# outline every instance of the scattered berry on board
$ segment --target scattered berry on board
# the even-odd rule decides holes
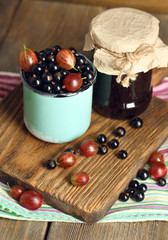
[[[50,169],[55,169],[57,165],[56,164],[55,160],[50,159],[50,160],[47,161],[47,168]]]
[[[108,147],[105,145],[99,145],[99,148],[98,153],[102,155],[105,155],[108,151]]]
[[[137,174],[137,178],[139,178],[141,180],[146,180],[149,176],[149,171],[145,169],[140,169]]]
[[[126,132],[125,128],[121,127],[119,127],[115,129],[114,134],[119,137],[123,137],[126,133]]]
[[[133,127],[137,129],[142,127],[143,126],[143,122],[141,118],[136,118],[132,120],[131,123]]]
[[[85,140],[81,143],[80,148],[80,150],[83,155],[88,157],[91,156],[95,155],[98,151],[98,145],[94,140],[90,139],[86,140]]]
[[[126,159],[128,155],[127,151],[123,150],[120,150],[118,153],[118,157],[121,159]]]
[[[97,139],[98,143],[102,144],[106,143],[107,139],[105,135],[103,134],[99,134],[101,135],[98,135]]]
[[[112,139],[109,143],[110,148],[115,149],[119,146],[119,141],[116,139]]]
[[[71,181],[72,185],[79,186],[81,187],[85,185],[89,182],[89,175],[85,172],[81,172],[79,173],[74,173],[71,177]]]
[[[58,163],[62,166],[60,167],[67,168],[72,167],[76,162],[76,156],[71,152],[64,152],[59,156],[58,161]]]

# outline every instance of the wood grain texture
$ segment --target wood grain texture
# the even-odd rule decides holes
[[[45,239],[45,236],[47,229],[48,222],[39,222],[27,221],[23,221],[4,219],[0,219],[0,239],[3,240],[41,240]]]
[[[16,13],[17,9],[19,5],[20,0],[12,0],[8,1],[4,0],[1,0],[0,3],[0,47],[2,46],[3,42],[4,41],[9,29],[13,19]]]
[[[70,4],[54,2],[53,3],[45,1],[43,2],[39,1],[35,2],[31,1],[23,1],[12,24],[10,31],[0,51],[0,70],[3,71],[19,72],[19,64],[18,59],[19,53],[23,46],[23,43],[25,43],[27,47],[31,48],[35,50],[41,50],[59,44],[64,48],[75,47],[78,51],[82,52],[84,42],[85,34],[87,33],[91,19],[105,8],[99,7]]]
[[[168,13],[168,4],[167,0],[159,0],[161,1],[153,0],[147,0],[149,1],[144,0],[138,1],[140,0],[126,0],[128,1],[122,0],[83,0],[48,0],[52,2],[57,1],[65,2],[69,3],[88,4],[100,6],[109,7],[131,7],[141,9],[146,11],[162,13]],[[37,0],[32,0],[35,1],[39,1]],[[42,0],[45,1],[47,0]]]
[[[99,223],[95,224],[63,223],[52,223],[48,236],[47,240],[55,240],[55,236],[57,236],[57,240],[62,240],[62,236],[64,236],[64,239],[73,240],[99,240],[97,239],[104,240],[150,240],[148,239],[155,240],[168,240],[168,222],[161,222],[153,221],[152,222],[148,222],[116,223]]]
[[[29,188],[34,188],[42,193],[46,202],[62,211],[74,216],[87,222],[95,222],[101,219],[118,198],[119,194],[127,187],[131,179],[135,177],[138,170],[144,166],[152,152],[157,149],[164,141],[168,135],[168,103],[154,97],[146,112],[141,115],[144,122],[143,128],[136,130],[131,127],[128,120],[124,121],[105,118],[94,112],[92,114],[92,120],[91,125],[87,132],[80,138],[70,143],[58,144],[45,143],[33,137],[26,129],[23,122],[22,109],[22,90],[19,86],[14,92],[1,102],[0,107],[0,137],[0,150],[1,154],[0,159],[1,181],[6,176],[9,182],[9,179],[18,181]],[[101,133],[105,133],[109,140],[115,137],[113,132],[117,126],[124,126],[127,133],[123,138],[119,139],[120,143],[120,150],[123,149],[128,152],[128,157],[125,161],[117,158],[118,149],[110,150],[105,156],[96,155],[88,158],[80,154],[79,149],[80,143],[84,140],[90,138],[95,139]],[[48,159],[56,158],[69,146],[74,147],[77,152],[77,163],[72,167],[66,170],[60,167],[52,171],[47,169],[45,165]],[[89,184],[81,188],[72,186],[69,182],[71,174],[76,171],[85,171],[89,174],[90,178]]]

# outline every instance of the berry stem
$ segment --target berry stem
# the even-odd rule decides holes
[[[60,165],[60,162],[59,164],[58,159],[55,160],[56,164],[56,165]]]
[[[24,50],[26,50],[27,49],[25,44],[23,44]]]

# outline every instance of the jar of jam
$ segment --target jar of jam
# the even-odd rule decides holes
[[[151,100],[152,94],[152,89],[151,80],[152,70],[145,73],[142,72],[138,74],[136,80],[130,82],[130,86],[128,88],[124,87],[120,84],[118,84],[116,80],[117,76],[112,75],[108,75],[103,73],[98,72],[96,83],[94,87],[94,95],[93,106],[96,111],[101,114],[107,117],[122,119],[128,119],[138,115],[145,111],[149,104]]]
[[[152,94],[151,77],[152,69],[157,68],[168,67],[168,46],[165,45],[159,37],[159,20],[150,14],[137,9],[122,7],[124,8],[113,8],[105,11],[93,18],[90,24],[89,31],[86,35],[85,39],[84,50],[93,52],[93,65],[97,68],[98,72],[96,83],[94,87],[94,109],[105,116],[113,118],[128,119],[143,113],[147,108],[151,100]]]

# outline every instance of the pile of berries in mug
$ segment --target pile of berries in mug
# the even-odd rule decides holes
[[[26,81],[35,89],[52,94],[57,94],[57,96],[67,93],[73,93],[85,88],[91,85],[94,79],[95,75],[93,71],[92,65],[88,62],[84,56],[77,52],[75,48],[63,49],[57,45],[52,48],[48,48],[39,52],[35,52],[28,48],[27,49],[24,44],[24,49],[20,52],[19,59],[19,63],[21,68],[24,72],[23,76],[25,76]]]

